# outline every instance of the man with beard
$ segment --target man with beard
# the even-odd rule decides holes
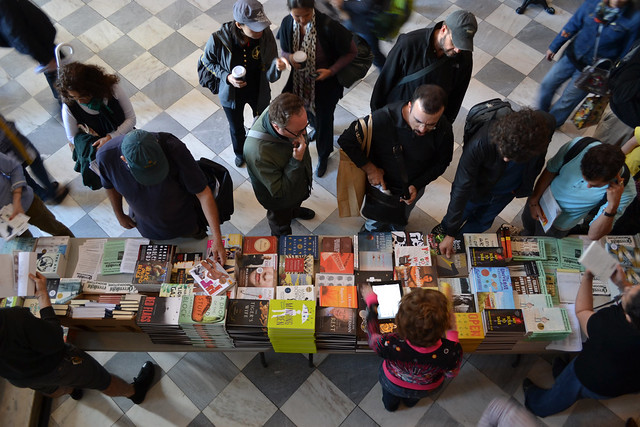
[[[373,215],[368,215],[365,224],[365,230],[373,231],[403,230],[415,203],[423,195],[425,187],[445,171],[452,159],[453,149],[453,133],[451,124],[443,114],[446,107],[446,94],[443,89],[435,85],[423,85],[418,87],[409,102],[403,101],[394,102],[374,112],[364,121],[370,123],[366,131],[372,134],[368,156],[358,141],[362,140],[363,130],[358,120],[354,121],[338,140],[339,145],[356,165],[365,171],[369,185],[376,186],[398,197],[399,203],[405,203],[404,216],[391,223]],[[403,165],[399,165],[398,156],[402,158]]]
[[[467,11],[459,10],[448,15],[445,21],[438,22],[434,27],[417,30],[401,35],[390,52],[373,89],[371,101],[371,112],[379,109],[386,105],[396,101],[405,101],[410,98],[416,88],[424,84],[436,84],[445,90],[449,101],[444,113],[449,122],[454,123],[470,81],[473,63],[472,58],[473,38],[477,30],[477,22],[475,16]]]

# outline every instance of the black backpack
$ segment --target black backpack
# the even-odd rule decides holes
[[[206,158],[200,158],[197,162],[205,177],[215,199],[218,210],[220,224],[228,221],[234,212],[233,189],[233,183],[229,172],[224,166]]]
[[[463,144],[466,144],[484,124],[494,119],[502,117],[513,112],[511,105],[508,101],[504,101],[496,98],[474,105],[468,112],[465,122],[463,138]]]
[[[217,76],[202,63],[202,55],[198,60],[197,69],[199,80],[199,84],[203,87],[208,89],[214,94],[218,94],[221,80],[218,76]],[[213,33],[211,37],[216,37]]]

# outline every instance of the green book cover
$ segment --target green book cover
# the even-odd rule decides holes
[[[226,305],[227,299],[226,295],[218,295],[213,297],[206,295],[183,295],[181,303],[179,322],[181,324],[208,323],[213,323],[224,322],[226,311]]]
[[[316,306],[315,301],[281,300],[271,300],[269,306],[269,312],[267,325],[270,337],[273,331],[286,331],[290,330],[295,331],[300,330],[315,331]]]

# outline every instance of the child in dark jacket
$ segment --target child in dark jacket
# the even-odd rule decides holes
[[[462,359],[462,349],[458,341],[458,334],[455,328],[455,318],[445,296],[437,290],[418,288],[403,296],[395,321],[397,331],[382,335],[380,331],[377,312],[378,301],[376,294],[372,292],[370,287],[363,287],[362,292],[368,307],[367,326],[369,337],[369,346],[384,359],[380,369],[379,376],[383,394],[383,404],[388,411],[396,411],[401,401],[408,407],[415,406],[421,398],[426,397],[443,383],[445,377],[455,377],[459,371]]]

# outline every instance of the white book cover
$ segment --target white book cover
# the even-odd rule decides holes
[[[560,304],[560,307],[566,309],[572,331],[565,339],[553,341],[546,347],[547,350],[551,350],[571,352],[578,352],[582,350],[582,336],[578,318],[575,314],[575,308],[574,304]]]
[[[18,255],[17,286],[18,296],[31,296],[35,295],[35,281],[28,277],[29,273],[36,275],[37,255],[35,252],[19,252]]]
[[[496,233],[464,233],[464,243],[466,248],[475,247],[499,247],[501,246]]]
[[[28,221],[30,217],[21,212],[13,218],[9,219],[13,213],[13,204],[7,204],[0,209],[0,237],[8,241],[22,234],[28,229],[29,225]]]
[[[562,210],[555,199],[551,190],[551,186],[549,186],[544,192],[542,196],[539,201],[539,205],[542,211],[542,217],[538,218],[545,232],[549,230],[553,224],[555,220],[562,211]]]
[[[276,299],[281,300],[302,300],[315,301],[316,297],[315,295],[314,286],[278,286],[276,289]]]
[[[418,267],[423,266],[431,266],[432,264],[430,252],[430,248],[427,246],[397,246],[395,249],[395,266],[414,266]]]
[[[606,280],[615,273],[618,262],[598,241],[593,241],[582,254],[579,261],[584,267],[603,280]]]
[[[236,299],[268,300],[274,299],[275,293],[273,287],[237,287],[236,292]]]

